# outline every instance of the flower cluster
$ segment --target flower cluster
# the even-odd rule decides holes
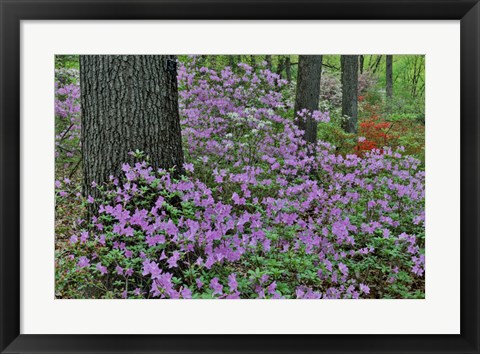
[[[357,89],[358,95],[362,95],[367,93],[377,82],[377,78],[374,76],[372,72],[367,70],[362,73],[358,75],[358,84]]]
[[[64,70],[56,69],[55,96],[55,120],[56,124],[55,129],[55,154],[57,161],[61,161],[64,166],[57,166],[62,169],[68,169],[73,162],[80,160],[80,136],[81,132],[80,117],[80,89],[78,76],[78,70],[72,69]]]
[[[410,119],[386,119],[387,114],[382,114],[379,106],[364,101],[365,96],[359,96],[359,100],[362,105],[363,116],[359,122],[359,134],[360,138],[355,148],[355,152],[362,154],[373,149],[380,149],[385,146],[396,148],[403,146],[408,154],[413,154],[420,155],[424,148],[424,125]]]

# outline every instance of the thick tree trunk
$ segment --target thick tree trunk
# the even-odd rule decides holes
[[[343,124],[344,130],[349,133],[357,133],[357,119],[358,114],[357,101],[358,79],[358,55],[341,55],[341,61],[342,73],[341,77],[342,85],[342,115],[346,118]]]
[[[393,63],[393,56],[391,55],[387,55],[386,58],[386,94],[387,98],[391,99],[393,94],[393,67],[392,69]]]
[[[299,55],[298,72],[295,105],[295,114],[303,109],[306,109],[310,111],[318,110],[319,104],[322,61],[322,56],[314,55]],[[296,121],[299,128],[305,131],[305,135],[304,136],[306,141],[315,144],[317,141],[317,122],[310,118],[305,119],[299,119]]]
[[[82,148],[84,183],[84,194],[95,196],[95,190],[91,188],[91,182],[102,183],[108,180],[110,175],[118,176],[122,175],[122,163],[132,163],[134,158],[128,153],[137,150],[143,151],[154,169],[175,167],[177,176],[183,173],[183,156],[179,115],[175,56],[145,55],[126,56],[114,55],[88,55],[80,57],[81,106],[82,124]]]

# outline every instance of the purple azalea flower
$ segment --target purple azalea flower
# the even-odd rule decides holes
[[[222,295],[223,287],[219,282],[218,277],[217,279],[216,277],[212,279],[210,283],[210,287],[213,291],[212,295],[217,295],[215,294]]]
[[[107,274],[107,267],[103,266],[100,261],[96,264],[96,268],[102,275]]]
[[[238,284],[236,280],[236,274],[233,273],[228,276],[228,285],[232,293],[236,291],[238,286]]]
[[[78,262],[77,263],[77,267],[82,268],[88,267],[90,265],[90,261],[87,257],[83,256],[81,257],[80,257]]]
[[[360,290],[366,294],[369,294],[370,293],[370,289],[366,284],[365,286],[362,282],[359,286],[360,286]]]

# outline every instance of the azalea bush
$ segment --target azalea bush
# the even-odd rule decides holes
[[[355,149],[356,152],[361,154],[366,151],[374,149],[381,149],[385,146],[394,148],[403,147],[406,154],[413,155],[423,161],[424,159],[425,133],[425,126],[417,120],[417,116],[404,114],[396,115],[391,113],[389,105],[385,105],[380,103],[373,104],[369,102],[369,95],[365,96],[359,96],[361,108],[361,115],[359,121],[359,139]]]
[[[307,145],[294,121],[308,116],[318,121],[320,126],[332,126],[329,112],[313,111],[298,111],[294,120],[290,116],[292,107],[287,82],[264,66],[256,70],[245,64],[240,64],[235,72],[229,67],[217,71],[199,66],[194,56],[178,66],[181,121],[185,155],[184,176],[176,180],[174,170],[153,170],[149,165],[149,157],[138,151],[132,152],[138,163],[122,165],[122,176],[111,176],[108,184],[92,186],[98,190],[97,198],[82,196],[80,185],[67,178],[56,180],[56,202],[58,211],[77,210],[68,219],[75,226],[58,230],[68,238],[56,256],[56,296],[64,298],[129,298],[308,299],[423,298],[425,282],[424,181],[425,174],[419,160],[404,153],[401,147],[394,149],[387,147],[356,153],[339,154],[334,145],[322,140],[315,146]],[[91,217],[84,217],[86,209],[95,210]]]
[[[78,69],[55,69],[56,78],[55,85],[55,148],[56,166],[57,174],[70,174],[72,166],[76,166],[81,158],[80,139],[81,132],[80,111],[80,96],[79,73]]]

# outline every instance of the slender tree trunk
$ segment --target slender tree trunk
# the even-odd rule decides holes
[[[300,55],[299,58],[296,96],[295,103],[295,114],[304,109],[311,111],[318,110],[319,105],[320,89],[322,62],[322,56],[314,55]],[[315,144],[317,141],[317,122],[310,118],[304,119],[299,118],[296,122],[299,128],[305,131],[305,135],[304,136],[306,141]]]
[[[290,82],[292,81],[291,66],[291,62],[290,55],[288,55],[285,59],[285,63],[286,79]]]
[[[392,69],[393,63],[393,56],[391,55],[387,55],[386,58],[386,95],[388,99],[392,99],[393,89],[393,67]]]
[[[369,55],[368,58],[368,65],[367,65],[369,72],[372,68],[372,62],[374,55]]]
[[[418,93],[418,84],[421,79],[422,69],[424,65],[424,61],[423,57],[417,56],[414,57],[413,65],[412,86],[412,95],[413,97],[417,97]]]
[[[360,74],[363,74],[364,68],[364,55],[360,55],[359,58],[359,68]]]
[[[284,69],[285,65],[285,60],[286,60],[284,56],[280,56],[279,55],[276,69],[276,73],[282,78],[282,73]]]
[[[241,55],[232,55],[234,64],[232,67],[232,71],[235,73],[238,72],[239,68],[238,69],[238,64],[242,62],[242,58]]]
[[[229,65],[232,71],[235,72],[236,63],[235,62],[235,56],[233,55],[229,55],[228,58]]]
[[[380,54],[377,58],[377,59],[372,69],[372,73],[376,73],[379,67],[383,56],[381,55]]]
[[[134,162],[129,152],[137,150],[143,151],[154,169],[175,167],[177,176],[183,173],[183,156],[178,106],[178,97],[176,73],[176,56],[154,55],[87,55],[80,58],[82,136],[82,149],[84,185],[84,194],[95,196],[96,189],[91,188],[91,182],[103,183],[108,180],[110,175],[118,176],[122,175],[122,164]]]
[[[250,58],[252,70],[254,72],[256,71],[256,67],[257,63],[256,64],[256,59],[255,55],[250,55]]]
[[[341,59],[342,75],[341,73],[342,89],[342,115],[346,118],[343,124],[344,130],[349,133],[357,133],[357,128],[358,110],[357,106],[358,74],[358,55],[342,55]]]

